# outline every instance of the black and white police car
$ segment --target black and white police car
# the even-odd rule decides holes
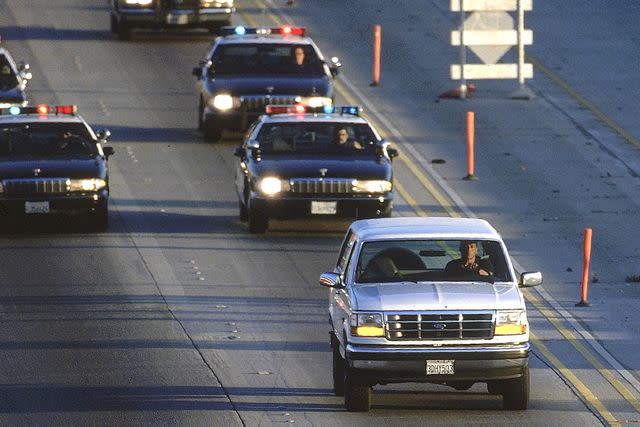
[[[95,133],[83,118],[77,114],[77,108],[71,105],[54,106],[42,105],[22,107],[15,106],[0,109],[0,216],[3,221],[36,217],[64,215],[80,215],[85,217],[93,230],[105,230],[108,225],[108,210],[109,188],[108,157],[114,153],[113,147],[105,146],[109,133],[106,129]]]
[[[250,128],[242,145],[234,151],[238,159],[236,170],[236,190],[239,200],[240,220],[248,220],[250,232],[263,233],[268,227],[270,218],[317,217],[368,218],[391,216],[393,195],[393,182],[392,159],[398,155],[397,150],[384,140],[365,118],[359,116],[359,108],[354,106],[340,107],[329,106],[312,108],[301,105],[287,106],[267,106],[266,112]],[[346,140],[341,143],[341,132]]]
[[[339,62],[337,58],[327,61],[310,37],[306,36],[306,29],[299,27],[284,26],[268,28],[225,27],[210,49],[207,55],[193,71],[198,80],[199,103],[198,108],[198,126],[207,141],[215,142],[221,138],[223,130],[243,131],[260,115],[264,113],[266,105],[279,105],[302,104],[314,107],[331,106],[334,96],[333,80],[338,73]]]

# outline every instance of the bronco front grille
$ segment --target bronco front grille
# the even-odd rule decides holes
[[[335,178],[295,178],[290,180],[291,192],[305,194],[346,194],[353,193],[353,179]]]
[[[297,96],[291,95],[244,95],[240,97],[241,107],[244,111],[252,113],[264,113],[266,105],[291,105],[296,104],[296,100]]]
[[[492,312],[427,312],[423,313],[386,313],[387,339],[392,340],[445,340],[468,339],[492,339],[494,331],[494,320]]]
[[[42,194],[67,193],[67,184],[68,178],[25,178],[23,179],[6,179],[2,181],[5,194],[25,195],[34,194]]]

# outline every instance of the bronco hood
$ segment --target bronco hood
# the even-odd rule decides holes
[[[441,310],[476,310],[513,309],[524,307],[520,294],[514,284],[493,284],[481,282],[474,283],[448,282],[437,283],[423,282],[416,283],[410,282],[402,282],[400,283],[359,284],[353,287],[354,305],[355,310],[372,311],[418,311]]]

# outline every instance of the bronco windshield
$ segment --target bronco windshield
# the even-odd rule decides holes
[[[358,156],[371,156],[375,154],[375,146],[378,140],[370,126],[365,123],[307,122],[298,123],[266,123],[261,129],[257,137],[262,154],[290,154],[301,153],[334,155],[339,154]],[[339,144],[339,132],[347,132],[347,139],[345,144]]]
[[[364,242],[356,266],[356,282],[367,283],[414,281],[442,282],[465,281],[503,282],[513,280],[500,243],[496,241],[484,240],[387,240],[383,241]]]
[[[311,45],[289,44],[232,44],[218,46],[212,57],[212,70],[216,75],[253,76],[259,75],[296,76],[305,76],[320,77],[326,74],[323,64]],[[304,58],[301,64],[297,66],[295,52],[296,48],[304,50]]]
[[[86,127],[81,123],[13,123],[9,124],[0,124],[0,159],[15,158],[48,158],[76,156],[83,157],[96,156],[98,152],[95,142]]]

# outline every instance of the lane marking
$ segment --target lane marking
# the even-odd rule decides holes
[[[606,408],[602,403],[581,380],[554,355],[536,336],[533,332],[530,332],[530,339],[535,346],[554,367],[574,386],[576,390],[586,401],[590,403],[595,410],[599,413],[606,422],[612,426],[621,426],[621,424]]]
[[[592,113],[605,125],[615,132],[629,144],[636,148],[640,148],[640,141],[624,129],[617,123],[600,110],[593,104],[575,90],[567,83],[564,81],[556,74],[533,57],[527,55],[527,59],[541,72],[548,78],[558,85],[580,104]]]
[[[396,180],[393,185],[400,195],[414,211],[418,216],[422,216],[426,217],[429,216],[427,212],[423,210],[420,206],[416,201],[404,187]]]
[[[595,367],[602,376],[640,413],[640,403],[633,393],[628,390],[611,372],[611,370],[606,368],[579,340],[574,334],[559,321],[552,311],[544,307],[536,297],[530,293],[526,293],[524,297],[535,307],[537,311],[541,313],[561,334],[591,365]]]

